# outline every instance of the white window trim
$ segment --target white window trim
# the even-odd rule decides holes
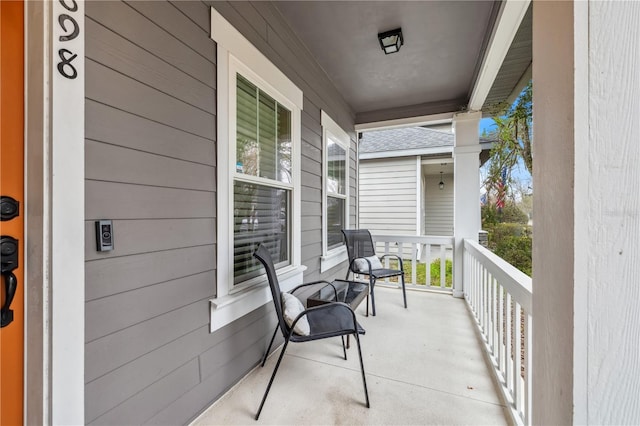
[[[276,100],[292,111],[292,185],[284,185],[292,190],[291,209],[291,264],[277,271],[282,291],[287,291],[301,283],[306,267],[301,264],[301,186],[300,155],[301,111],[303,107],[303,92],[212,7],[211,12],[211,37],[217,44],[217,202],[217,296],[210,300],[210,332],[215,331],[271,301],[272,297],[265,277],[258,283],[241,291],[234,291],[233,278],[233,192],[231,187],[235,169],[235,137],[232,133],[235,126],[235,84],[230,84],[230,80],[236,71],[248,78]]]
[[[350,156],[351,152],[350,147],[351,141],[349,136],[325,111],[321,111],[322,139],[323,146],[322,173],[322,238],[322,252],[320,270],[322,273],[349,259],[345,245],[329,250],[328,246],[327,203],[328,192],[327,187],[328,157],[327,141],[330,134],[345,150],[346,154],[345,181],[345,228],[349,227],[350,198],[349,189]]]

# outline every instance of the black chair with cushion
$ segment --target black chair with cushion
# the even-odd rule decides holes
[[[359,334],[365,334],[365,330],[357,323],[354,311],[346,303],[334,302],[306,309],[299,300],[293,294],[300,288],[320,283],[319,281],[300,285],[287,293],[281,292],[271,255],[265,245],[261,244],[253,254],[262,264],[265,268],[275,307],[278,323],[261,365],[264,366],[267,356],[277,334],[278,328],[282,332],[285,342],[263,397],[255,419],[258,419],[286,350],[289,342],[305,342],[334,337],[342,337],[342,342],[344,359],[347,359],[344,336],[354,335],[357,343],[367,409],[370,405],[359,338]]]
[[[402,257],[393,254],[389,254],[377,257],[375,251],[375,247],[370,232],[365,229],[357,230],[342,230],[345,237],[349,260],[349,268],[345,279],[349,279],[349,273],[367,275],[369,278],[370,292],[372,308],[372,315],[376,316],[374,289],[376,280],[391,277],[400,277],[404,303],[404,307],[407,308],[407,304],[403,264]],[[387,257],[392,257],[397,259],[399,269],[394,269],[384,268],[380,261]]]

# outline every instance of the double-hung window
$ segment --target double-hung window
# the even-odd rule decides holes
[[[321,271],[323,272],[346,260],[347,256],[343,241],[342,229],[348,228],[349,208],[349,154],[350,139],[347,133],[338,126],[323,110],[321,118],[323,133],[323,255],[321,261]]]
[[[267,247],[273,258],[283,291],[302,282],[303,267],[300,258],[300,137],[302,93],[286,76],[212,7],[211,14],[211,37],[217,42],[217,123],[218,129],[217,152],[217,270],[216,297],[211,300],[211,331],[215,330],[248,313],[270,300],[270,293],[262,267],[253,257],[253,253],[260,243]]]
[[[259,244],[266,245],[271,254],[276,268],[291,265],[291,226],[293,182],[292,175],[292,143],[291,134],[292,116],[291,109],[276,100],[236,70],[235,75],[236,92],[235,97],[236,105],[235,136],[235,167],[231,172],[233,183],[233,288],[252,285],[256,278],[264,273],[261,265],[252,255]]]

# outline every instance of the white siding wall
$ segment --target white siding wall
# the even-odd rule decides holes
[[[416,193],[416,157],[406,157],[377,160],[361,160],[359,173],[360,181],[359,195],[360,217],[360,228],[368,229],[374,234],[416,235],[417,227],[416,214],[417,204]]]
[[[436,235],[453,236],[453,198],[454,192],[453,175],[443,175],[444,189],[439,190],[440,175],[426,176],[424,192],[425,196],[424,217],[424,235]]]

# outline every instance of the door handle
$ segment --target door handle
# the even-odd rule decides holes
[[[1,256],[0,267],[5,293],[5,299],[0,312],[0,328],[9,325],[13,320],[13,312],[10,307],[16,292],[18,283],[17,279],[13,272],[18,266],[18,240],[9,236],[0,236],[0,254]]]

